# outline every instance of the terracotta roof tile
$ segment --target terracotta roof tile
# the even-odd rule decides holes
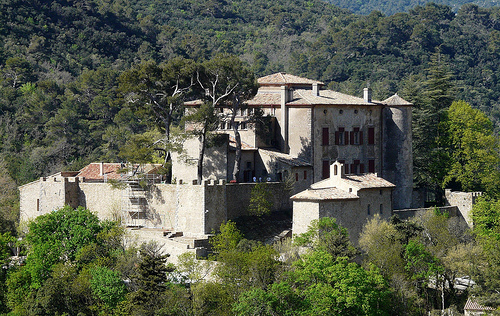
[[[262,85],[270,84],[274,85],[295,84],[301,85],[302,84],[308,84],[313,85],[311,84],[316,83],[319,85],[324,85],[323,82],[313,80],[289,74],[282,72],[277,73],[273,74],[259,78],[258,79],[258,83]]]
[[[359,189],[378,188],[392,188],[396,186],[388,181],[380,177],[373,173],[367,173],[369,174],[353,175],[347,175],[342,180],[350,184],[350,185]]]
[[[104,179],[104,174],[107,179],[118,179],[122,178],[122,174],[118,174],[117,171],[125,167],[122,163],[103,163],[103,175],[101,175],[101,163],[91,163],[79,171],[76,177],[83,177],[89,180],[100,180]]]
[[[297,89],[293,91],[293,98],[286,104],[290,106],[302,106],[323,105],[327,106],[346,105],[375,106],[381,103],[377,101],[365,102],[363,98],[353,96],[330,90],[319,90],[319,96],[313,94],[312,90],[304,89]],[[281,95],[279,91],[265,90],[261,90],[250,100],[246,103],[251,106],[280,106],[281,102]]]
[[[396,94],[394,94],[394,95],[390,97],[383,101],[381,102],[386,105],[401,106],[412,106],[413,104],[405,100],[398,95]]]
[[[102,163],[103,171],[101,176],[101,163],[91,163],[80,170],[76,177],[83,177],[87,180],[104,180],[104,178],[108,179],[121,179],[127,176],[117,171],[121,169],[126,168],[126,165],[121,163]],[[149,174],[153,173],[162,165],[158,164],[149,164],[141,166],[143,168],[142,172]]]
[[[343,190],[334,187],[332,188],[312,189],[308,189],[299,193],[298,193],[291,197],[292,200],[308,200],[312,201],[331,200],[346,200],[359,199],[359,197],[353,194]]]

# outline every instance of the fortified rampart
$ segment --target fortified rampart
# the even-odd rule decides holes
[[[449,189],[445,189],[445,196],[446,206],[436,208],[443,212],[447,212],[450,217],[457,217],[464,221],[471,228],[473,227],[473,223],[471,215],[473,206],[477,198],[483,194],[480,192],[465,192],[453,191]],[[402,219],[406,219],[423,216],[427,211],[435,209],[435,207],[428,208],[420,208],[396,210],[392,212]]]
[[[144,188],[133,182],[124,182],[119,186],[114,186],[109,183],[94,181],[87,182],[83,177],[67,177],[57,174],[20,187],[21,220],[25,221],[47,213],[67,205],[74,207],[82,206],[94,212],[102,219],[119,219],[126,225],[132,227],[143,227],[160,229],[173,232],[181,232],[185,236],[204,236],[219,228],[221,223],[247,214],[247,208],[249,204],[252,188],[257,184],[253,183],[236,184],[223,181],[205,180],[201,185],[197,185],[195,180],[188,183],[180,181],[176,184],[151,184]],[[290,210],[291,206],[283,183],[271,182],[266,185],[275,211]]]

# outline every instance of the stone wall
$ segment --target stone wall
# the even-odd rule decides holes
[[[227,219],[234,219],[241,216],[247,215],[248,207],[250,201],[251,191],[256,184],[254,183],[242,183],[238,184],[230,183],[226,185],[226,192],[227,196],[226,200],[227,206]],[[273,205],[273,211],[288,211],[292,209],[289,192],[285,192],[284,183],[276,182],[267,183],[267,189],[269,190]]]
[[[477,198],[483,194],[480,192],[454,192],[448,189],[445,192],[445,197],[447,205],[451,205],[456,206],[461,215],[467,223],[470,228],[474,227],[473,226],[472,215],[472,208]]]
[[[293,201],[293,216],[292,223],[293,231],[292,231],[294,235],[298,235],[306,232],[312,220],[318,220],[320,216],[320,210],[319,203],[310,201]]]
[[[430,208],[416,208],[410,209],[394,210],[393,213],[399,217],[401,219],[406,220],[412,218],[416,218],[421,217],[426,213],[429,211],[433,210],[437,207],[428,207]],[[461,216],[461,215],[456,206],[448,206],[444,207],[438,207],[436,208],[441,212],[447,212],[451,218],[452,217]]]
[[[60,208],[67,204],[66,199],[67,191],[65,178],[59,175],[53,175],[55,176],[43,177],[36,181],[30,183],[23,186],[19,187],[20,193],[20,220],[25,221],[47,213]]]
[[[412,144],[412,106],[386,106],[383,111],[384,128],[383,129],[383,168],[381,176],[385,179],[396,185],[393,194],[393,205],[394,209],[403,209],[412,207],[413,181],[413,167]]]
[[[42,179],[20,187],[21,220],[24,221],[60,208],[67,204],[76,207],[80,205],[96,213],[100,219],[122,220],[125,225],[147,227],[180,232],[190,236],[202,236],[218,229],[221,223],[240,216],[246,215],[252,189],[256,183],[228,184],[224,181],[214,181],[206,180],[200,185],[180,181],[176,184],[157,184],[151,185],[141,192],[143,198],[140,211],[127,208],[127,202],[130,198],[129,187],[119,188],[108,183],[100,182],[87,182],[82,178],[71,178],[54,176]],[[268,183],[268,188],[273,204],[273,210],[291,210],[288,193],[284,189],[284,183]]]
[[[354,106],[322,107],[318,106],[314,108],[313,118],[314,122],[313,138],[314,140],[313,146],[314,182],[322,180],[322,167],[323,161],[327,160],[331,163],[337,160],[344,160],[349,166],[354,163],[354,160],[359,160],[364,166],[364,172],[368,172],[369,165],[368,161],[373,159],[375,163],[375,172],[380,173],[382,163],[380,160],[381,155],[380,148],[382,131],[381,116],[381,106]],[[359,131],[363,133],[363,143],[358,145],[350,145],[350,132],[359,127]],[[339,131],[339,128],[343,128],[349,135],[345,145],[335,145],[335,132]],[[329,145],[322,145],[322,138],[323,128],[329,128]],[[374,127],[374,144],[368,144],[368,127]]]

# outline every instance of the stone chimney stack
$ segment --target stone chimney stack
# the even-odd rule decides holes
[[[318,83],[313,83],[312,86],[312,94],[315,96],[319,96],[319,88]]]
[[[371,88],[364,88],[364,101],[367,102],[371,102],[372,100],[372,92]]]
[[[281,150],[285,153],[288,153],[288,113],[287,104],[290,100],[290,94],[293,93],[289,91],[290,89],[285,85],[281,87],[281,117],[279,122],[282,141],[280,145]]]
[[[100,164],[100,176],[103,176],[104,174],[104,163],[102,162],[100,162],[99,166]]]
[[[289,100],[289,92],[287,86],[281,86],[281,102],[282,108]]]

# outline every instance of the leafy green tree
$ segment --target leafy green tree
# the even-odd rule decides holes
[[[347,229],[337,224],[335,218],[325,217],[318,220],[313,220],[309,226],[307,232],[299,235],[295,237],[295,243],[300,246],[304,246],[309,247],[315,251],[324,251],[335,257],[346,257],[353,259],[357,253],[357,251],[353,246],[349,240]]]
[[[296,290],[308,306],[306,314],[325,315],[339,314],[346,315],[388,315],[389,303],[389,291],[385,281],[376,269],[366,270],[354,263],[349,263],[347,257],[335,257],[323,251],[314,251],[294,263],[294,269],[290,273],[290,281],[294,283]]]
[[[409,222],[398,220],[396,224],[394,220],[388,222],[383,220],[378,216],[376,216],[365,224],[359,239],[359,243],[364,255],[364,264],[365,268],[369,268],[370,264],[376,266],[388,282],[391,290],[392,314],[411,315],[422,313],[423,311],[424,300],[419,296],[419,291],[414,287],[413,283],[408,277],[406,269],[406,262],[403,255],[405,246],[411,239],[419,235],[411,227]]]
[[[421,91],[414,92],[410,92],[411,88],[406,91],[412,102],[414,102],[412,128],[413,138],[414,174],[415,182],[418,186],[429,189],[436,194],[437,198],[441,197],[440,190],[441,186],[448,161],[447,152],[442,148],[446,145],[443,143],[442,132],[440,129],[441,123],[444,119],[446,110],[451,104],[453,100],[453,88],[451,80],[452,76],[442,54],[438,53],[432,55],[428,70],[427,79],[421,83]]]
[[[104,303],[109,310],[113,310],[119,302],[125,299],[126,287],[120,275],[120,274],[105,267],[97,266],[91,269],[92,278],[90,281],[90,286],[94,295]]]
[[[140,250],[140,261],[137,266],[135,273],[132,277],[133,285],[136,289],[127,295],[127,301],[125,311],[130,314],[154,315],[161,309],[164,302],[164,292],[168,290],[170,286],[168,277],[168,273],[172,272],[174,268],[166,263],[169,256],[168,254],[163,254],[161,245],[154,243],[144,244]]]
[[[196,68],[194,61],[188,59],[178,58],[174,58],[166,63],[158,64],[153,61],[143,62],[124,72],[120,77],[120,89],[126,93],[127,102],[133,106],[138,114],[153,118],[153,122],[162,129],[164,133],[164,137],[155,141],[156,146],[154,148],[163,152],[164,162],[164,168],[170,168],[171,157],[170,130],[177,117],[181,112],[184,99],[191,93],[194,83],[194,76]],[[169,184],[171,175],[170,172],[167,177],[167,181]]]
[[[446,128],[449,139],[450,164],[443,182],[443,186],[449,185],[453,187],[457,187],[464,191],[483,191],[495,197],[500,191],[500,169],[499,171],[500,157],[499,153],[500,143],[498,137],[494,134],[492,122],[480,110],[474,109],[467,103],[463,101],[457,101],[452,103],[447,113]]]
[[[238,229],[235,222],[229,221],[221,224],[219,231],[220,233],[213,236],[210,241],[212,248],[215,253],[220,253],[226,251],[231,251],[237,248],[239,242],[243,239],[243,235],[241,233]]]
[[[251,191],[250,199],[248,209],[250,215],[261,216],[270,214],[272,210],[273,204],[271,200],[271,193],[268,189],[268,184],[264,182],[260,182],[255,184]]]
[[[270,315],[268,316],[281,315],[285,316],[298,315],[307,311],[303,298],[286,282],[281,282],[279,283],[273,283],[267,291],[260,288],[253,288],[241,294],[237,302],[233,304],[233,312],[237,315]]]
[[[245,109],[244,102],[250,99],[256,94],[258,86],[253,73],[244,64],[237,56],[226,54],[219,54],[211,59],[203,63],[201,69],[198,73],[198,83],[205,92],[205,99],[216,109],[220,107],[228,108],[230,111],[230,120],[236,143],[236,152],[234,168],[232,174],[233,180],[237,180],[240,169],[241,161],[241,138],[238,129],[238,124],[235,120],[236,116],[241,110]]]
[[[201,184],[203,173],[203,160],[205,156],[205,152],[206,148],[216,144],[219,140],[217,136],[210,133],[217,129],[219,125],[219,118],[212,103],[208,102],[204,102],[194,111],[184,116],[182,120],[186,123],[191,125],[189,132],[199,139],[199,153],[197,165],[197,180],[199,184]]]
[[[28,247],[28,256],[26,260],[26,267],[31,275],[31,286],[38,289],[49,276],[53,265],[59,262],[74,262],[81,250],[87,245],[97,241],[97,236],[102,230],[97,217],[88,210],[81,207],[74,209],[66,205],[65,207],[56,211],[37,217],[34,221],[29,224],[29,231],[25,238],[26,243]]]
[[[10,258],[12,254],[10,248],[12,246],[14,246],[15,238],[11,236],[10,232],[5,232],[7,233],[0,234],[0,267],[3,267],[0,271],[0,313],[6,313],[7,311],[5,293],[6,288],[5,284],[6,280],[7,272],[10,262]]]

